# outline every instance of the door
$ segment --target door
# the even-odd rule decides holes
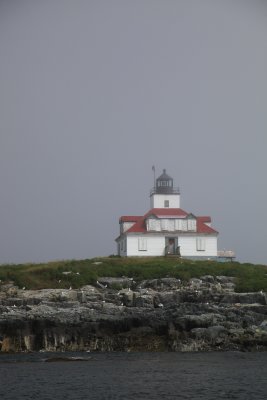
[[[167,255],[171,255],[176,254],[176,250],[178,243],[178,239],[173,237],[167,237],[165,238],[165,242],[166,248],[165,246],[166,254]]]

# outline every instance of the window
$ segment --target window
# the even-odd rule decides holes
[[[175,229],[175,221],[173,219],[169,219],[168,222],[168,230],[170,231],[174,231]]]
[[[145,238],[138,238],[138,251],[147,251],[147,239]]]
[[[192,231],[196,231],[196,220],[194,219],[188,219],[188,230]]]
[[[164,200],[164,207],[167,208],[169,207],[169,200]]]
[[[168,220],[166,219],[162,219],[161,222],[161,230],[167,231],[168,229]]]
[[[196,250],[199,251],[205,251],[206,243],[205,238],[196,238]]]
[[[187,220],[183,219],[185,220],[181,220],[181,230],[183,231],[187,231],[188,229]]]

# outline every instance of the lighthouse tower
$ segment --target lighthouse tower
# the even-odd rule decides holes
[[[150,205],[151,209],[154,208],[180,208],[180,192],[178,187],[173,187],[173,178],[167,174],[165,169],[163,169],[163,173],[156,179],[155,184],[153,188],[150,192]]]

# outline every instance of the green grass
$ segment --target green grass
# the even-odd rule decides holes
[[[150,279],[166,277],[172,277],[179,278],[183,281],[187,281],[193,277],[199,277],[203,275],[223,275],[236,277],[237,287],[237,291],[243,292],[260,290],[267,291],[267,267],[262,265],[242,264],[236,262],[232,263],[223,263],[212,261],[197,261],[170,259],[162,257],[154,258],[128,258],[105,257],[92,259],[59,261],[39,264],[0,265],[0,279],[2,284],[11,281],[20,288],[25,287],[29,289],[56,288],[67,288],[71,286],[74,288],[78,288],[87,284],[95,284],[98,278],[105,276],[116,277],[126,276],[132,278],[137,282],[146,279]],[[63,272],[72,272],[69,274],[63,274]]]

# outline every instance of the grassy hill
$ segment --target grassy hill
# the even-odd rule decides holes
[[[0,285],[11,281],[20,288],[24,287],[28,289],[59,288],[78,288],[87,284],[95,284],[98,278],[105,276],[116,277],[120,277],[125,276],[133,278],[137,282],[146,279],[150,279],[166,277],[172,277],[179,278],[185,282],[194,277],[199,277],[203,275],[219,275],[232,276],[236,277],[237,286],[236,290],[241,292],[258,291],[262,290],[267,292],[267,266],[235,262],[223,263],[212,261],[194,261],[178,259],[170,259],[162,257],[152,258],[130,258],[107,257],[91,259],[59,261],[37,264],[0,265]]]

